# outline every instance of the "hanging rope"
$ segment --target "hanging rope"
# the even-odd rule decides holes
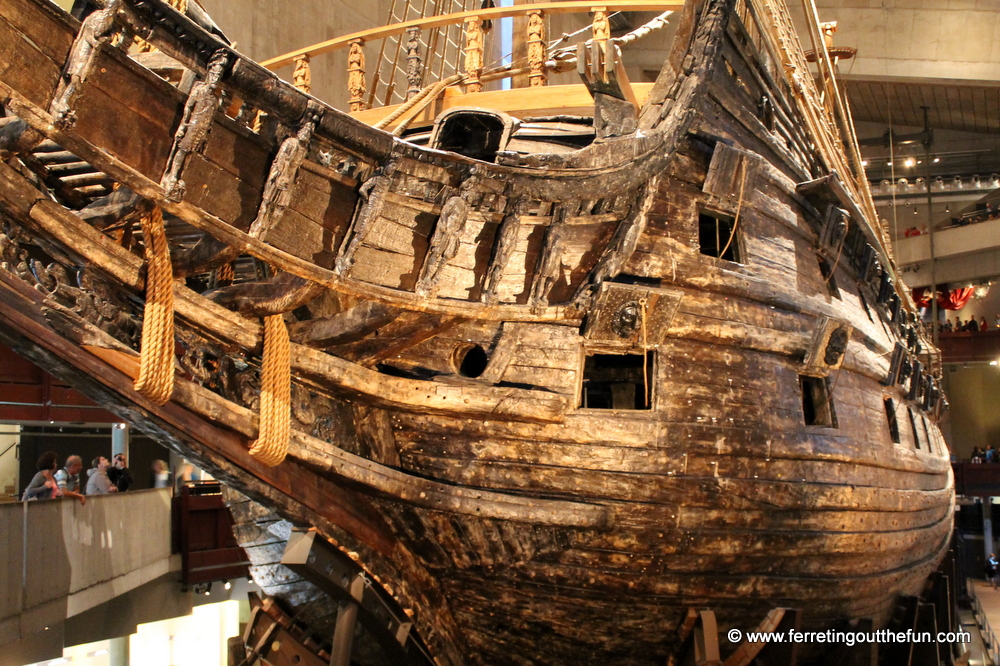
[[[222,265],[218,270],[217,275],[217,281],[231,283],[235,280],[235,273],[234,264],[231,262]]]
[[[290,345],[288,332],[281,314],[264,317],[264,350],[262,367],[258,439],[250,445],[250,454],[263,464],[273,467],[281,463],[287,455],[291,427],[290,418],[291,378],[290,363]]]
[[[140,371],[134,386],[135,390],[157,404],[165,404],[170,398],[173,390],[174,374],[174,321],[172,269],[161,209],[157,206],[141,220],[144,239],[147,268],[145,303],[141,341]]]
[[[649,389],[648,366],[648,352],[647,329],[647,298],[639,298],[641,321],[641,331],[643,354],[643,376],[644,398],[644,407],[649,408],[649,399],[650,393]]]
[[[723,258],[731,245],[735,237],[740,218],[744,195],[744,191],[746,179],[746,163],[747,159],[745,155],[741,160],[741,182],[738,203],[733,225],[730,235],[725,246],[719,254],[719,258]]]

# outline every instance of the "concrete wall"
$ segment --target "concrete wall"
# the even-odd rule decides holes
[[[171,529],[170,490],[165,489],[88,498],[85,506],[71,499],[35,501],[0,505],[0,646],[19,641],[53,626],[163,575],[179,566],[179,558],[171,556]]]
[[[970,365],[969,367],[949,366],[944,373],[944,388],[951,407],[946,417],[949,433],[948,441],[954,455],[959,459],[969,458],[973,447],[977,446],[984,450],[988,444],[1000,449],[1000,411],[996,407],[996,396],[1000,395],[1000,366]]]
[[[1000,23],[995,0],[816,0],[820,21],[838,21],[838,29],[834,43],[858,48],[858,55],[853,64],[844,68],[853,76],[863,78],[886,77],[961,79],[984,81],[1000,80]],[[791,2],[794,13],[801,17],[800,5]],[[809,35],[800,29],[800,35]]]
[[[281,55],[299,48],[354,32],[384,25],[388,13],[388,2],[384,0],[350,3],[339,0],[249,0],[238,2],[230,0],[199,0],[230,40],[235,41],[237,50],[258,61]],[[340,109],[347,109],[346,49],[318,57],[312,63],[312,94]],[[366,47],[366,62],[374,64],[378,54],[378,43],[374,41],[373,46]],[[291,80],[291,66],[276,72],[284,79]]]

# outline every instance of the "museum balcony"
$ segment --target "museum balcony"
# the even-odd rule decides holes
[[[992,365],[996,365],[1000,356],[1000,329],[993,328],[985,331],[975,332],[940,332],[938,345],[942,353],[942,362],[947,363],[965,364],[978,363],[988,363]]]
[[[23,664],[62,657],[64,647],[134,635],[138,625],[192,614],[194,606],[247,597],[247,555],[233,541],[231,520],[215,483],[183,489],[176,498],[168,488],[87,497],[86,505],[72,499],[0,503],[0,569],[5,577],[0,585],[0,663]]]

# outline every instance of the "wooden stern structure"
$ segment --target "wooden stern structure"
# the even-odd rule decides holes
[[[917,595],[949,545],[954,499],[949,453],[937,424],[943,408],[935,358],[891,261],[833,77],[814,82],[780,3],[761,0],[701,0],[684,6],[670,56],[639,109],[613,72],[615,52],[598,34],[578,52],[595,111],[591,142],[572,150],[533,151],[516,141],[518,122],[492,115],[503,137],[484,160],[402,139],[331,107],[280,79],[162,0],[106,0],[81,23],[46,0],[0,0],[0,218],[0,340],[191,458],[229,484],[346,553],[409,617],[420,645],[440,664],[663,664],[690,608],[712,607],[720,628],[754,629],[776,606],[802,608],[807,629],[864,617],[885,627],[899,594]],[[173,328],[158,351],[169,381],[165,402],[134,387],[154,353],[143,332],[165,308]],[[129,47],[138,36],[188,73],[171,82]],[[250,451],[260,438],[284,448],[272,459]],[[153,247],[163,218],[169,262]]]

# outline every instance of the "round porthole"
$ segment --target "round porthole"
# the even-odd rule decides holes
[[[484,349],[478,345],[470,345],[456,350],[455,361],[458,368],[458,373],[462,376],[472,378],[478,378],[485,370],[488,363],[488,357]]]

